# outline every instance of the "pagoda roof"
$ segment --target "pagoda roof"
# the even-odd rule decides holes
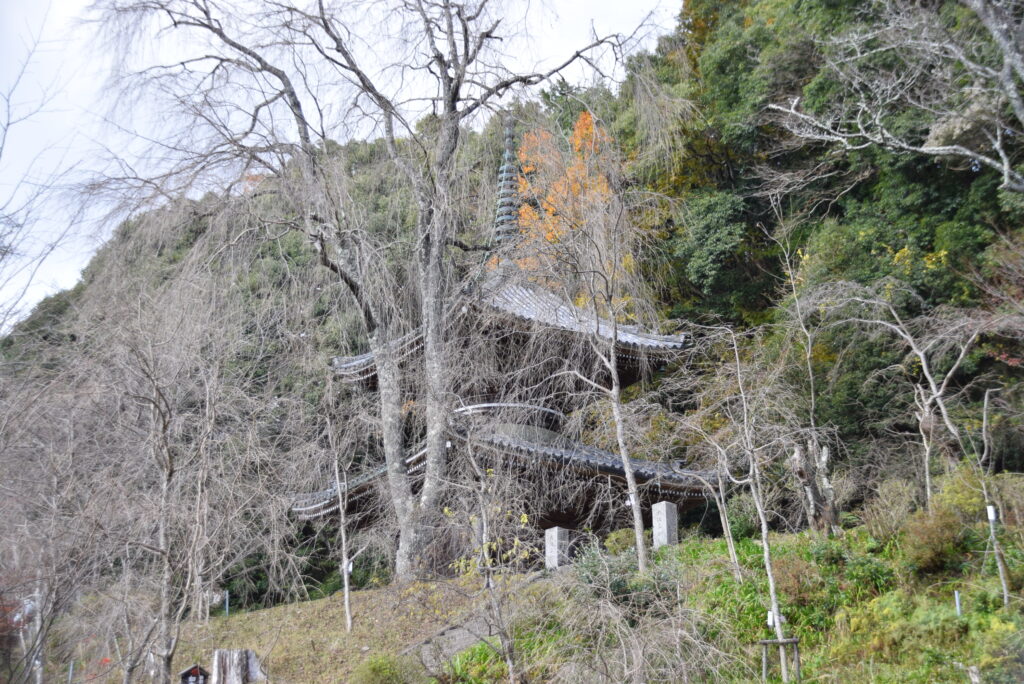
[[[690,341],[686,335],[658,335],[639,326],[612,322],[568,301],[549,289],[521,278],[510,278],[499,273],[491,277],[472,294],[463,296],[477,306],[540,326],[579,335],[593,335],[615,345],[618,353],[624,356],[666,356],[685,349]],[[332,357],[331,366],[337,377],[353,382],[369,380],[377,373],[373,351],[358,355]],[[423,339],[422,331],[417,329],[390,342],[391,347],[400,360],[418,351],[422,347]],[[509,273],[504,267],[500,272]]]
[[[545,428],[505,423],[485,426],[480,429],[470,429],[464,424],[453,424],[449,434],[465,442],[494,449],[502,456],[528,462],[571,469],[586,475],[605,475],[620,479],[626,477],[620,455],[577,442]],[[717,474],[710,470],[685,470],[668,463],[629,458],[630,463],[639,484],[653,487],[678,498],[705,498],[706,483],[717,482]],[[338,488],[334,486],[315,492],[293,496],[291,510],[301,519],[313,519],[332,513],[338,509]],[[387,469],[384,464],[362,473],[342,486],[342,492],[351,500],[365,494],[374,483],[385,476]],[[406,465],[412,473],[423,467],[426,450],[421,448],[406,458]],[[480,412],[477,406],[467,406],[455,411],[460,415],[469,415]]]
[[[683,350],[688,344],[688,337],[684,335],[659,335],[646,330],[640,326],[617,323],[596,315],[592,312],[565,299],[549,289],[521,278],[496,275],[480,287],[480,295],[474,301],[499,312],[539,325],[581,335],[592,335],[610,342],[614,342],[619,351],[661,354]]]

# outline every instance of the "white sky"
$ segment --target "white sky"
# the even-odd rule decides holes
[[[79,23],[90,0],[0,0],[0,93],[8,90],[36,37],[39,42],[13,100],[16,111],[28,112],[45,99],[43,109],[10,131],[0,164],[0,205],[14,192],[25,192],[25,181],[38,182],[70,168],[87,170],[104,142],[116,147],[109,125],[102,123],[107,104],[101,96],[107,67],[91,39],[93,27]],[[587,43],[592,34],[631,33],[648,17],[651,25],[643,31],[644,43],[651,46],[655,37],[669,32],[683,3],[679,0],[550,0],[542,12],[530,22],[532,45],[521,68],[533,67],[537,62],[551,64],[568,56],[570,49]],[[75,285],[81,271],[112,226],[83,225],[46,260],[27,284],[24,276],[5,287],[0,278],[0,308],[24,290],[22,312],[26,314],[37,301],[48,295]],[[40,249],[69,222],[66,216],[74,211],[72,199],[55,197],[39,213],[33,228],[35,239],[28,249]],[[540,3],[531,2],[531,10]]]

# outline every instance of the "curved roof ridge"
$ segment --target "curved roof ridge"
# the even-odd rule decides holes
[[[521,319],[575,333],[598,336],[616,344],[638,351],[669,352],[683,349],[689,344],[686,334],[664,335],[652,332],[639,325],[615,323],[580,307],[541,285],[526,281],[517,266],[503,262],[492,278],[482,284],[478,301],[494,309]]]
[[[544,431],[534,426],[511,426],[524,428],[513,435],[508,429],[468,433],[452,430],[454,436],[499,450],[506,457],[533,458],[542,459],[552,465],[560,465],[596,474],[623,478],[624,472],[621,456],[604,450],[577,442],[556,433],[558,439],[542,440],[536,433]],[[655,486],[686,497],[704,498],[705,482],[717,482],[718,474],[711,470],[681,470],[669,463],[630,458],[630,463],[639,482],[644,485]],[[310,519],[329,514],[337,510],[338,499],[337,488],[333,487],[307,494],[292,495],[291,511],[301,519]],[[346,491],[350,495],[357,495],[365,491],[372,482],[386,474],[386,466],[380,465],[349,481]],[[421,448],[405,459],[412,471],[420,468],[425,450]],[[529,439],[524,435],[534,435],[537,439]]]

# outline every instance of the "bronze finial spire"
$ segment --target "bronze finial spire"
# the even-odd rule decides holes
[[[499,169],[498,178],[498,195],[495,225],[495,243],[500,244],[514,238],[518,233],[518,210],[519,204],[517,182],[518,171],[514,147],[514,134],[511,118],[507,118],[505,126],[505,146],[502,163]]]

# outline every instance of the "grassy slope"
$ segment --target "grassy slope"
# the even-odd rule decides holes
[[[861,528],[848,530],[842,538],[829,540],[810,533],[775,535],[772,540],[777,579],[790,634],[800,636],[805,678],[816,681],[865,682],[959,682],[968,680],[962,665],[978,666],[985,682],[1014,682],[1024,675],[1024,610],[1017,600],[1009,609],[1002,607],[991,554],[986,554],[983,524],[964,527],[959,520],[935,521],[918,516],[901,533],[883,545]],[[354,667],[372,652],[397,653],[470,610],[468,584],[452,581],[354,593],[355,630],[346,635],[341,596],[210,620],[210,625],[187,632],[178,661],[182,667],[194,661],[208,663],[213,647],[248,647],[264,655],[275,682],[344,682]],[[715,617],[715,623],[729,632],[730,643],[747,644],[736,655],[740,666],[735,673],[721,673],[724,679],[741,680],[760,665],[756,640],[771,636],[764,623],[766,588],[761,567],[761,547],[752,539],[740,540],[739,552],[745,580],[738,585],[724,562],[726,553],[723,540],[693,537],[657,553],[657,563],[674,578],[667,588],[673,596],[680,582],[685,606]],[[528,672],[557,671],[545,642],[566,637],[557,625],[558,607],[541,620],[549,625],[542,633],[521,632],[520,656]],[[464,652],[462,671],[484,673],[453,678],[464,683],[493,681],[504,670],[486,647]],[[1008,559],[1017,593],[1024,578],[1024,553],[1016,533],[1008,536]],[[937,558],[931,551],[949,542],[948,535],[957,534],[956,545]],[[953,590],[962,592],[963,616],[955,615]],[[920,566],[926,562],[937,563],[926,572]],[[572,601],[566,593],[557,602]]]
[[[323,682],[345,682],[354,667],[374,652],[395,653],[433,634],[449,620],[465,613],[470,605],[468,594],[459,582],[441,582],[398,588],[391,587],[353,592],[354,629],[346,634],[342,593],[322,599],[213,618],[204,626],[187,626],[175,662],[180,670],[196,662],[208,667],[214,648],[250,648],[260,654],[274,682],[285,684],[317,684]]]
[[[775,536],[773,547],[777,579],[790,634],[800,637],[805,676],[820,681],[923,682],[968,681],[962,664],[979,666],[987,681],[1014,681],[1021,674],[1024,618],[1020,604],[1003,609],[991,556],[969,550],[947,570],[921,574],[908,564],[906,553],[896,544],[880,546],[860,528],[837,540],[821,540],[808,533]],[[709,568],[708,561],[723,558],[725,545],[714,539],[683,542],[675,556],[692,568],[696,591],[690,594],[693,607],[706,611],[732,625],[735,637],[743,644],[772,636],[764,623],[766,587],[759,573],[761,550],[751,539],[740,544],[741,565],[750,572],[744,586],[738,586],[729,574]],[[953,590],[962,592],[963,616],[956,616]],[[752,665],[760,661],[756,648],[749,648],[745,659]]]

